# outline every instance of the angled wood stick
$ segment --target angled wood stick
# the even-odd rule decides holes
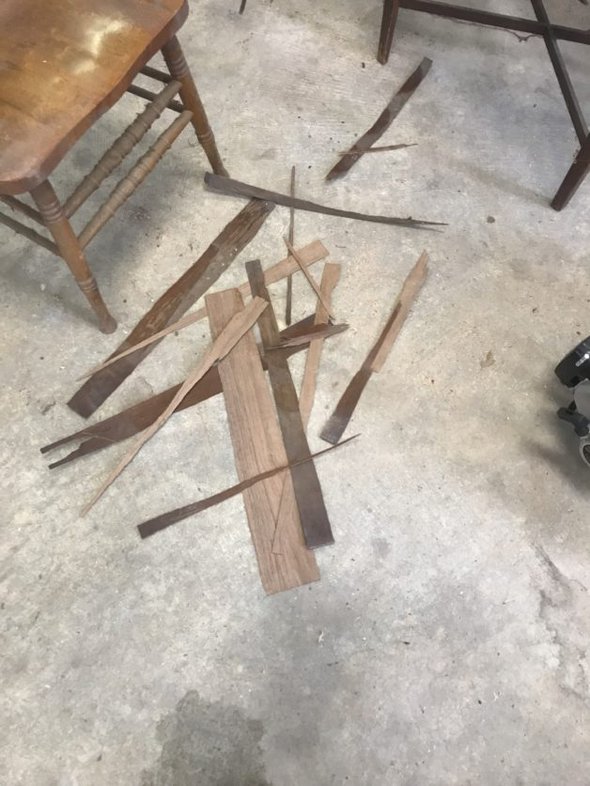
[[[267,285],[277,282],[301,269],[301,263],[306,267],[311,265],[327,256],[328,252],[321,242],[317,240],[300,249],[298,253],[299,261],[290,255],[264,271],[265,281]],[[79,380],[87,378],[117,362],[121,359],[152,343],[160,340],[171,333],[181,330],[205,318],[207,309],[203,307],[192,313],[182,318],[158,332],[135,344],[116,355],[112,356],[104,362],[92,368],[78,378]],[[246,281],[238,288],[240,293],[245,297],[250,295],[250,284]]]
[[[375,122],[353,145],[334,166],[326,176],[328,181],[341,177],[346,174],[349,170],[372,146],[390,126],[429,71],[433,62],[428,58],[424,58],[418,67],[395,94]]]
[[[90,501],[83,509],[82,515],[86,514],[96,502],[133,459],[145,443],[160,429],[173,413],[178,405],[190,390],[205,374],[213,365],[217,361],[227,355],[243,335],[253,326],[269,303],[263,299],[256,296],[243,311],[235,315],[217,338],[210,346],[202,360],[195,368],[181,386],[170,403],[149,428],[144,431],[131,449],[123,458],[101,485]]]
[[[328,452],[342,446],[355,439],[360,435],[354,435],[332,446],[305,457],[300,460],[279,466],[246,479],[224,490],[206,498],[157,516],[142,523],[137,526],[140,537],[144,539],[186,518],[201,512],[230,498],[245,491],[249,488],[280,473],[285,472],[303,463],[314,460]]]
[[[358,372],[354,375],[341,397],[333,413],[320,433],[321,438],[333,444],[337,443],[347,427],[358,402],[372,374],[381,370],[394,342],[397,337],[414,301],[426,278],[428,256],[424,251],[405,281],[392,312],[377,341],[370,351]]]
[[[335,318],[334,317],[330,310],[330,308],[326,302],[319,287],[314,279],[308,271],[299,255],[287,238],[283,239],[292,257],[294,258],[317,297],[331,319]]]

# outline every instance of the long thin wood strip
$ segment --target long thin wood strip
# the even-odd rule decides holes
[[[325,176],[328,181],[344,176],[350,169],[362,156],[383,134],[390,126],[428,73],[432,65],[432,61],[428,58],[424,58],[418,67],[395,94],[375,122],[354,144],[351,148]]]
[[[116,355],[111,356],[108,360],[94,367],[78,378],[85,379],[112,365],[120,360],[172,333],[179,331],[207,317],[206,309],[204,306],[195,312],[184,317]],[[274,283],[299,270],[301,265],[291,255],[265,270],[265,280],[268,285]],[[320,241],[314,241],[298,251],[300,261],[307,267],[326,257],[328,252]],[[245,282],[238,288],[242,295],[249,296],[250,292],[249,282]]]
[[[366,214],[334,208],[311,202],[257,187],[226,177],[207,172],[205,176],[205,182],[208,189],[217,193],[246,198],[253,198],[270,201],[275,204],[307,211],[351,219],[417,229],[428,229],[439,226],[446,226],[445,222],[437,222],[407,218]]]
[[[360,436],[355,434],[345,440],[315,453],[295,463],[287,464],[265,471],[244,480],[222,491],[205,498],[149,519],[136,526],[141,538],[145,539],[161,531],[178,522],[221,503],[263,481],[292,469],[296,465],[319,458],[323,455],[345,445]]]
[[[362,151],[364,153],[373,153],[388,152],[408,148],[413,146],[417,146],[417,143],[402,143],[400,144],[396,144],[381,146],[373,146],[369,148]],[[356,152],[354,147],[346,151],[340,151],[337,155],[344,156],[350,154],[348,153]]]
[[[306,433],[315,393],[317,375],[323,344],[323,338],[321,337],[311,342],[307,355],[299,398],[299,407],[304,428]],[[321,302],[331,303],[331,294],[338,282],[341,270],[341,265],[327,262],[324,267],[320,286],[323,297],[322,301],[318,301],[314,321],[316,328],[328,325],[329,314]],[[282,553],[284,547],[282,541],[283,536],[282,519],[289,514],[283,510],[285,506],[293,503],[292,498],[283,493],[273,543],[273,552]]]
[[[323,345],[323,337],[311,341],[306,360],[299,397],[299,405],[303,423],[306,430],[313,405],[317,376]],[[334,263],[325,263],[320,286],[324,301],[331,305],[331,295],[339,280],[341,272],[341,265]],[[317,327],[328,323],[329,313],[320,301],[317,305],[314,323]]]
[[[264,377],[260,356],[253,336],[250,331],[218,365],[223,391],[239,481],[288,463],[270,391]],[[283,555],[272,554],[272,542],[283,479],[277,474],[243,491],[243,498],[264,592],[272,593],[317,580],[319,573],[313,553],[305,548],[298,515],[286,523],[288,549]],[[235,313],[241,313],[243,301],[239,293],[235,290],[207,295],[206,302],[212,335],[218,335]]]
[[[256,298],[240,313],[235,315],[223,331],[219,334],[202,359],[188,376],[164,411],[158,417],[151,426],[142,433],[140,437],[111,473],[107,477],[82,512],[82,516],[86,514],[107,489],[123,471],[138,453],[144,444],[161,428],[174,412],[180,402],[186,395],[214,364],[226,355],[246,332],[253,326],[268,304],[262,298]]]
[[[252,200],[231,220],[204,252],[185,272],[182,276],[163,293],[111,356],[118,354],[176,321],[207,291],[255,236],[272,210],[272,203]],[[69,401],[68,406],[83,417],[88,417],[114,392],[156,345],[154,342],[88,379]]]
[[[350,420],[365,387],[373,373],[381,369],[419,291],[424,283],[427,273],[427,254],[423,252],[407,278],[397,299],[392,312],[377,341],[373,346],[361,367],[351,380],[341,397],[333,413],[320,433],[321,438],[333,444],[337,443],[344,432]]]
[[[286,355],[280,351],[266,352],[267,348],[278,344],[280,338],[272,303],[262,314],[258,323],[280,426],[289,464],[310,455],[310,451],[300,413],[297,394],[290,371]],[[333,543],[333,536],[323,498],[318,476],[313,461],[298,466],[291,471],[291,475],[306,545],[311,548]],[[253,295],[261,297],[270,302],[261,266],[257,259],[245,264]],[[280,527],[286,526],[281,520]],[[280,501],[280,492],[277,507]]]
[[[286,237],[284,241],[291,255],[297,263],[311,287],[330,318],[333,319],[334,315],[332,314],[329,306],[323,297],[320,287],[317,284],[315,280],[306,269],[297,252]]]
[[[112,416],[64,437],[40,449],[43,454],[70,442],[86,439],[78,448],[60,460],[48,465],[50,469],[118,443],[138,433],[151,425],[171,401],[182,383],[179,383],[128,408]],[[176,412],[199,403],[221,393],[222,389],[217,366],[213,366],[205,375],[189,392],[176,408]],[[282,340],[313,327],[313,315],[281,331]],[[285,352],[289,356],[303,350],[306,344],[286,348]]]
[[[292,278],[290,275],[287,280],[285,321],[287,326],[291,324],[292,318]],[[290,209],[288,238],[291,245],[295,245],[294,234],[295,209],[292,205]],[[291,170],[290,189],[290,196],[295,198],[295,185],[296,169],[294,165]]]
[[[388,357],[392,347],[407,317],[412,306],[426,279],[427,273],[428,254],[424,250],[406,279],[398,299],[400,309],[398,317],[380,344],[371,364],[371,371],[380,372]]]

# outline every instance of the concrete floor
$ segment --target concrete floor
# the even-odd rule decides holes
[[[431,275],[385,369],[368,387],[350,429],[363,439],[317,463],[337,542],[317,553],[323,580],[315,585],[266,599],[261,590],[242,503],[238,498],[141,543],[133,525],[149,516],[220,489],[236,480],[222,399],[218,398],[173,418],[85,520],[78,511],[127,444],[50,473],[37,448],[82,424],[65,405],[80,374],[114,348],[159,294],[194,260],[243,203],[203,192],[204,158],[189,131],[90,249],[90,262],[121,327],[113,337],[99,335],[64,265],[2,230],[2,475],[2,662],[0,784],[18,786],[357,786],[573,786],[590,784],[590,579],[589,472],[577,458],[575,438],[553,413],[568,398],[551,373],[563,353],[588,332],[590,178],[568,210],[558,215],[547,206],[577,147],[542,41],[402,11],[393,56],[385,68],[375,62],[380,4],[335,0],[250,0],[242,18],[234,0],[196,2],[182,36],[231,175],[272,188],[287,190],[290,165],[298,165],[300,194],[344,207],[448,221],[444,233],[425,233],[298,213],[295,238],[302,244],[320,237],[344,266],[334,310],[352,329],[326,346],[310,430],[312,448],[323,447],[317,432],[379,330],[406,273],[424,247],[431,253]],[[424,54],[434,59],[432,72],[382,141],[419,143],[405,152],[367,156],[342,180],[327,186],[322,179],[338,152],[364,131]],[[97,415],[105,416],[183,378],[209,340],[205,322],[160,346]],[[57,182],[63,194],[140,105],[127,97],[77,146],[61,168]],[[244,280],[243,262],[258,255],[267,265],[282,257],[289,212],[277,208],[250,247],[219,282],[224,288]],[[583,101],[590,113],[590,47],[565,47]],[[551,7],[555,19],[588,28],[590,10],[572,0],[561,0]],[[295,282],[295,316],[310,313],[314,301],[303,281]],[[528,16],[525,1],[493,5]],[[282,312],[284,286],[272,292]]]

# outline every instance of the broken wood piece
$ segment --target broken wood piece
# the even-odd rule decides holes
[[[132,448],[122,459],[101,485],[90,501],[83,509],[82,515],[86,514],[107,489],[129,464],[148,440],[160,429],[173,413],[178,405],[186,395],[214,364],[226,355],[246,332],[251,328],[268,305],[266,301],[260,298],[254,298],[250,304],[241,312],[235,315],[210,346],[201,361],[189,375],[166,408],[149,428],[145,430]]]
[[[306,269],[297,252],[286,237],[284,240],[288,250],[299,266],[305,277],[312,288],[318,299],[328,314],[329,318],[333,319],[334,317],[330,310],[330,308],[324,299],[320,289],[312,276]]]
[[[261,482],[292,469],[296,464],[287,463],[251,477],[206,498],[159,515],[136,526],[141,538],[145,539],[161,531],[178,522],[221,503]],[[303,459],[299,463],[314,460],[329,452],[345,445],[360,436],[354,435],[338,443],[315,453]]]
[[[417,229],[426,229],[439,226],[447,226],[442,222],[437,222],[396,217],[366,214],[334,208],[307,201],[257,187],[226,177],[206,172],[205,177],[205,182],[208,189],[217,193],[246,198],[253,198],[269,201],[275,204],[311,212],[364,221]]]
[[[394,151],[407,148],[414,146],[417,146],[417,143],[402,143],[400,144],[396,144],[381,146],[373,146],[361,152],[365,153],[374,153]],[[350,154],[348,153],[358,152],[354,146],[352,148],[346,151],[340,151],[337,155],[344,156]]]
[[[333,413],[320,433],[321,438],[333,444],[337,443],[344,432],[350,420],[364,389],[372,374],[381,370],[385,361],[418,293],[423,285],[427,274],[427,253],[423,252],[405,281],[390,316],[379,337],[359,370],[354,376],[343,393]]]
[[[288,327],[291,323],[292,319],[292,278],[290,275],[287,280],[286,304],[285,317],[285,322]],[[291,205],[289,219],[289,229],[288,238],[291,245],[295,245],[294,234],[294,229],[295,211],[293,205]],[[290,189],[290,196],[295,198],[295,180],[296,170],[294,165],[291,170]]]
[[[181,330],[207,317],[205,306],[169,325],[164,329],[129,347],[120,353],[112,355],[108,360],[89,370],[78,379],[83,379],[91,376],[139,350],[161,339],[170,334]],[[291,255],[265,270],[265,281],[268,285],[276,282],[301,269],[301,263],[306,267],[326,257],[328,252],[320,241],[315,241],[299,250],[299,260],[297,261]],[[245,282],[239,288],[240,293],[245,296],[250,296],[250,288],[249,283]]]
[[[323,337],[318,337],[310,343],[306,360],[299,398],[299,407],[301,414],[303,426],[306,433],[314,399],[317,375],[323,344]],[[332,292],[339,280],[341,268],[339,264],[329,263],[325,264],[320,285],[323,297],[317,304],[314,324],[316,328],[328,327],[328,314],[321,302],[325,301],[330,305]],[[281,498],[281,505],[273,545],[273,552],[281,553],[283,549],[282,542],[282,530],[281,526],[283,507],[290,504],[294,504],[294,500],[284,493]]]
[[[185,272],[178,280],[163,293],[111,356],[117,355],[178,320],[215,282],[257,233],[274,207],[272,203],[256,200],[252,200],[231,220],[199,258]],[[68,403],[69,407],[83,417],[87,418],[118,388],[155,346],[154,342],[129,356],[122,358],[115,364],[92,375],[73,396]]]
[[[276,346],[280,340],[276,318],[264,280],[262,269],[258,259],[246,263],[246,268],[253,296],[261,297],[269,302],[269,308],[259,316],[258,324],[280,427],[287,457],[289,463],[297,462],[311,454],[300,414],[297,394],[284,351],[267,351],[268,347]],[[316,470],[312,461],[296,466],[291,472],[291,476],[305,542],[309,549],[332,543],[333,537]],[[285,521],[277,522],[277,526],[286,527]],[[277,500],[277,510],[279,505],[281,494],[280,489]]]
[[[312,344],[317,341],[321,342],[326,338],[348,330],[349,325],[345,323],[337,324],[331,324],[327,323],[314,325],[298,334],[288,338],[281,340],[277,346],[268,347],[266,351],[273,350],[280,350],[301,345]]]
[[[364,133],[327,174],[325,179],[329,181],[344,176],[350,169],[372,146],[390,126],[429,71],[433,62],[428,58],[424,58],[418,67],[395,94],[370,129]]]
[[[238,477],[241,482],[288,463],[271,394],[265,379],[259,352],[253,335],[250,331],[219,364],[218,369],[222,385]],[[244,490],[243,499],[263,587],[266,593],[270,594],[318,580],[319,574],[314,555],[305,547],[297,510],[289,522],[284,521],[287,547],[283,555],[272,554],[272,544],[283,479],[277,475],[268,478]],[[243,312],[243,299],[236,290],[207,295],[206,301],[212,337],[218,336],[234,316]]]
[[[323,346],[323,336],[318,336],[310,345],[307,355],[299,397],[299,406],[304,426],[306,430],[311,412],[315,393],[317,374]],[[341,272],[341,265],[333,263],[325,263],[320,286],[322,298],[317,305],[314,323],[317,328],[328,324],[329,312],[323,304],[331,305],[331,295],[339,280]]]
[[[179,383],[128,408],[112,416],[64,437],[40,449],[43,454],[70,442],[86,439],[78,448],[59,460],[47,465],[52,469],[120,442],[140,432],[152,424],[165,409],[181,386]],[[204,376],[187,394],[177,407],[176,412],[195,405],[222,392],[217,366],[213,366]],[[313,329],[313,315],[281,331],[281,341]],[[306,344],[285,348],[285,353],[289,356],[303,350]]]

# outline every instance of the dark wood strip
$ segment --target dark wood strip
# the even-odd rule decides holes
[[[437,222],[395,217],[366,214],[333,208],[253,186],[227,177],[206,173],[205,182],[208,189],[215,192],[240,197],[266,200],[278,205],[289,207],[293,206],[296,209],[351,219],[417,229],[427,229],[439,226],[446,226],[445,222]]]
[[[385,132],[391,125],[430,70],[432,62],[429,58],[425,57],[416,69],[394,95],[376,121],[354,144],[342,157],[326,175],[326,180],[333,180],[345,175],[350,169],[363,155]]]
[[[283,440],[289,464],[311,456],[300,412],[298,398],[285,353],[281,351],[266,351],[271,347],[276,346],[281,342],[275,314],[264,279],[263,271],[259,260],[254,260],[245,264],[253,296],[258,296],[268,301],[270,306],[259,316],[258,324]],[[291,474],[305,542],[309,549],[332,543],[334,540],[314,462],[305,462],[294,468]]]
[[[127,337],[109,357],[116,355],[166,327],[178,319],[183,314],[202,296],[230,265],[237,256],[254,237],[274,207],[271,202],[252,200],[234,217],[193,265],[159,298]],[[83,417],[89,417],[122,383],[159,342],[154,342],[121,359],[112,365],[94,374],[82,386],[68,402],[68,406]]]
[[[95,424],[78,431],[41,448],[41,453],[47,453],[61,446],[77,440],[86,440],[75,450],[63,458],[49,465],[50,469],[54,468],[122,441],[138,433],[152,424],[168,405],[180,387],[180,383],[170,388]],[[221,393],[221,383],[217,367],[213,367],[194,388],[190,391],[177,408],[177,412]],[[310,316],[281,332],[281,340],[289,340],[291,336],[296,339],[300,334],[313,328],[314,317]],[[307,343],[286,348],[285,352],[289,356],[305,349]]]
[[[138,532],[143,540],[182,520],[201,512],[245,491],[253,486],[278,474],[315,459],[356,439],[359,435],[354,435],[339,443],[310,455],[296,462],[277,467],[258,474],[228,488],[209,497],[157,516],[142,523],[137,526]]]

